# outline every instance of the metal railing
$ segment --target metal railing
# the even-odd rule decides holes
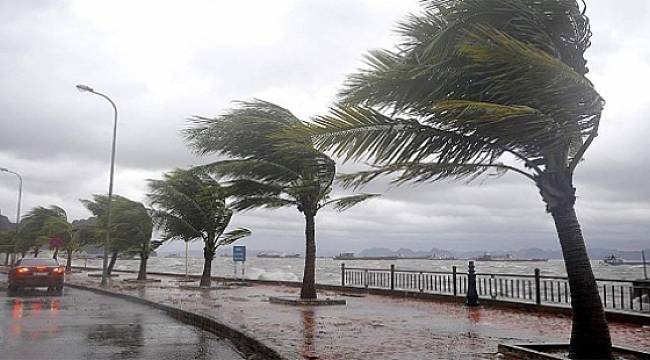
[[[459,272],[454,265],[451,272],[396,269],[392,264],[389,269],[355,268],[341,264],[341,286],[348,287],[394,290],[456,296],[466,296],[470,282],[469,276],[475,277],[475,289],[479,298],[510,301],[525,302],[540,305],[570,305],[571,297],[568,278],[557,276],[542,276],[539,269],[535,269],[533,275],[477,273]],[[650,282],[641,280],[637,281],[612,279],[596,279],[601,299],[605,308],[609,309],[648,313],[650,309]]]

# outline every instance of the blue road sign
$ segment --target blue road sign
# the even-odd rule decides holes
[[[233,261],[242,261],[242,262],[246,261],[246,246],[233,246]]]

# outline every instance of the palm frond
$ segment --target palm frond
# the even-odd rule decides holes
[[[342,156],[346,160],[371,159],[379,163],[397,163],[424,159],[436,156],[456,162],[481,161],[499,156],[505,149],[487,139],[468,132],[464,134],[455,131],[429,126],[414,119],[392,118],[370,108],[354,107],[332,109],[332,115],[317,118],[310,130],[316,144],[321,150],[330,151],[337,156]]]
[[[491,176],[499,177],[510,171],[517,172],[533,180],[532,175],[521,170],[501,163],[482,164],[478,163],[465,163],[461,164],[457,163],[452,164],[444,163],[401,163],[382,166],[375,166],[373,169],[350,174],[345,174],[337,177],[337,183],[346,188],[359,188],[381,176],[386,176],[397,174],[395,178],[391,180],[392,184],[397,186],[411,182],[415,183],[432,182],[443,179],[447,179],[460,180],[465,179],[471,182],[480,176],[487,173]]]
[[[296,200],[288,199],[276,196],[251,196],[249,195],[238,198],[231,204],[232,208],[238,211],[244,211],[251,210],[257,208],[264,208],[273,209],[290,206],[295,206],[299,203]]]
[[[252,233],[251,231],[245,228],[238,228],[231,231],[224,233],[218,240],[216,246],[224,246],[229,245],[233,243],[242,238],[250,236]]]
[[[329,200],[321,204],[320,208],[330,205],[333,205],[335,209],[340,212],[344,211],[360,203],[372,198],[380,196],[380,194],[357,194],[355,195],[346,196],[335,199]]]

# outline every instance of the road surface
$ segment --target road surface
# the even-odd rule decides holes
[[[56,296],[37,290],[19,292],[15,297],[9,297],[6,291],[6,275],[0,275],[0,359],[20,360],[59,359],[65,360],[88,359],[149,359],[153,360],[200,359],[245,359],[231,345],[212,334],[182,323],[168,316],[162,311],[121,299],[99,295],[91,292],[67,288],[62,295]]]

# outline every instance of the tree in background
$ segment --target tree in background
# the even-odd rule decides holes
[[[226,232],[228,226],[233,215],[233,211],[228,205],[226,201],[229,195],[228,190],[221,185],[219,181],[204,172],[178,169],[163,175],[163,180],[149,180],[149,186],[150,192],[147,196],[150,203],[153,208],[152,212],[156,225],[162,232],[163,240],[176,239],[186,241],[201,239],[204,245],[204,262],[203,271],[200,282],[200,287],[211,287],[211,265],[218,247],[231,244],[238,240],[251,234],[248,229],[240,228]]]
[[[111,253],[111,257],[108,267],[108,274],[111,274],[118,257],[121,253],[131,253],[136,252],[140,254],[140,269],[144,274],[139,273],[138,278],[146,279],[146,265],[149,255],[152,250],[154,245],[151,244],[151,237],[153,225],[152,220],[147,210],[142,203],[136,202],[121,196],[114,196],[112,206],[111,239],[109,250]],[[97,228],[105,233],[107,226],[107,219],[108,197],[105,195],[93,195],[93,200],[80,200],[84,205],[97,219]]]
[[[32,248],[35,257],[37,257],[41,247],[47,244],[51,244],[54,251],[53,257],[56,259],[60,247],[62,247],[66,241],[72,240],[72,227],[68,220],[67,214],[63,208],[53,205],[47,208],[45,207],[38,207],[34,208],[22,219],[19,234],[18,246],[23,249],[28,248]]]
[[[295,136],[290,130],[303,125],[290,111],[271,103],[258,100],[251,102],[242,102],[240,107],[229,111],[225,115],[215,118],[194,118],[194,127],[186,130],[188,143],[200,154],[221,154],[232,158],[207,165],[203,168],[228,179],[228,184],[235,199],[233,206],[237,211],[258,208],[296,207],[304,216],[306,245],[305,262],[301,294],[301,299],[316,299],[315,276],[316,245],[315,238],[315,216],[319,210],[331,204],[340,212],[376,195],[372,194],[353,195],[335,199],[330,198],[336,170],[335,162],[322,152],[315,150],[309,136]]]
[[[90,217],[91,218],[76,220],[72,221],[73,233],[72,239],[64,244],[63,248],[66,252],[66,273],[70,273],[72,269],[72,258],[74,253],[82,250],[86,246],[92,244],[98,244],[105,238],[104,232],[97,228],[96,223],[96,218]]]
[[[575,0],[540,1],[534,0],[424,0],[424,14],[411,16],[398,27],[404,40],[397,51],[373,51],[368,57],[368,69],[350,76],[342,93],[340,105],[331,115],[318,119],[311,132],[320,147],[350,159],[366,158],[374,162],[376,168],[341,178],[349,186],[362,185],[383,174],[399,174],[396,183],[434,181],[442,179],[472,179],[483,174],[518,173],[534,183],[554,220],[563,253],[570,286],[573,321],[570,356],[577,359],[611,358],[611,340],[603,308],[575,210],[574,172],[597,133],[604,101],[584,74],[588,72],[584,55],[590,44],[589,20]]]
[[[10,253],[11,254],[15,252],[16,238],[16,233],[12,229],[7,231],[0,231],[0,253],[5,253],[5,264],[6,266],[9,262]]]

